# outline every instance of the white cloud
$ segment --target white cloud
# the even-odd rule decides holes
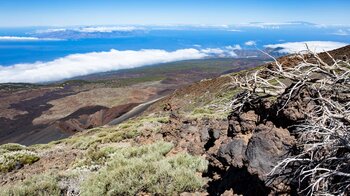
[[[138,30],[143,30],[143,28],[131,26],[94,26],[90,27],[67,28],[55,28],[51,29],[41,30],[35,32],[40,34],[43,33],[53,33],[58,32],[73,31],[83,33],[103,33],[122,32],[128,32]]]
[[[102,27],[85,27],[75,30],[79,32],[94,33],[94,32],[109,33],[118,31],[121,32],[127,32],[136,30],[140,30],[140,28],[129,26],[122,26],[110,27],[106,27],[100,26]]]
[[[67,30],[68,29],[62,28],[56,28],[52,29],[40,30],[35,31],[35,32],[40,34],[41,33],[50,33],[59,32],[63,32]]]
[[[203,49],[200,51],[211,56],[226,57],[235,57],[238,55],[231,49],[226,49],[228,48],[223,49],[219,48],[206,48],[208,49]]]
[[[184,60],[195,59],[199,59],[212,56],[226,57],[233,57],[235,53],[216,48],[217,49],[209,49],[199,50],[191,48],[189,49],[183,49],[170,52],[163,50],[150,49],[135,51],[131,50],[121,51],[112,49],[112,50],[104,52],[94,52],[82,54],[74,54],[48,62],[38,62],[29,64],[18,64],[10,66],[0,66],[0,83],[13,82],[22,82],[35,83],[40,82],[55,81],[63,79],[95,73],[137,67],[154,64]]]
[[[350,35],[349,33],[350,32],[342,29],[337,30],[335,33],[332,34],[342,36],[346,36]]]
[[[201,50],[203,52],[207,54],[221,54],[225,53],[225,51],[219,48],[209,48]]]
[[[47,41],[58,41],[61,39],[45,38],[29,37],[25,37],[9,36],[0,36],[0,41],[42,41],[40,40]]]
[[[231,29],[226,31],[235,32],[242,32],[242,30],[236,29]]]
[[[276,23],[260,22],[252,22],[254,23],[240,24],[237,26],[248,27],[258,28],[267,29],[278,29],[282,26],[295,25],[300,25],[303,23],[293,22]]]
[[[225,48],[228,50],[242,50],[241,46],[238,44],[231,46],[226,46]]]
[[[263,46],[266,48],[270,48],[274,49],[279,48],[283,48],[278,50],[278,52],[283,53],[294,53],[303,51],[307,49],[305,44],[307,44],[310,50],[314,52],[320,52],[332,50],[348,45],[347,43],[328,41],[307,41],[303,42],[290,42],[279,44],[273,44]]]
[[[256,41],[251,41],[253,40],[245,42],[245,45],[248,46],[255,46],[256,45]]]
[[[222,28],[224,29],[229,28],[229,25],[225,24],[212,25],[206,24],[199,24],[195,25],[183,25],[186,26],[201,28]],[[169,25],[172,26],[174,25]],[[181,24],[180,26],[182,26]]]
[[[257,58],[259,56],[253,55],[251,56],[246,56],[246,58]]]
[[[349,24],[314,24],[313,26],[317,28],[333,28],[337,27],[340,28],[344,28],[349,27]]]
[[[237,57],[238,55],[233,51],[228,51],[225,53],[229,56],[227,57]]]

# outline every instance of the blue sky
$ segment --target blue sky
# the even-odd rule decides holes
[[[4,27],[17,26],[59,26],[82,25],[144,24],[233,24],[253,22],[275,22],[298,21],[304,21],[322,24],[349,24],[350,12],[350,0],[344,0],[265,0],[247,0],[243,1],[229,0],[54,0],[0,0],[0,26]]]

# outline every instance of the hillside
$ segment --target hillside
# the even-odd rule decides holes
[[[335,62],[325,53],[317,55],[311,53],[281,57],[277,62],[264,64],[255,68],[201,80],[178,88],[146,109],[142,114],[116,125],[106,125],[79,132],[70,137],[45,144],[26,146],[15,144],[5,144],[0,147],[1,195],[188,195],[253,195],[284,194],[288,195],[333,193],[344,194],[348,193],[349,176],[348,165],[348,137],[346,133],[349,129],[348,113],[350,88],[349,79],[349,68],[350,46],[329,52]],[[332,145],[320,145],[313,149],[308,146],[326,141]],[[313,170],[317,166],[328,169],[326,172]],[[316,135],[312,132],[317,125],[321,126]],[[326,97],[327,102],[320,98]]]
[[[202,79],[216,77],[223,73],[249,68],[263,62],[263,60],[243,59],[207,59],[203,60],[194,60],[171,63],[164,64],[97,74],[76,78],[51,84],[42,84],[38,85],[30,84],[0,84],[0,144],[14,142],[28,145],[40,143],[45,143],[56,140],[65,138],[83,130],[104,125],[126,113],[139,104],[156,99],[170,93],[175,89]]]

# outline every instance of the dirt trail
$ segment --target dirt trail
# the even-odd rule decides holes
[[[164,98],[165,96],[158,98],[144,103],[139,105],[135,107],[131,110],[123,115],[113,120],[106,125],[115,125],[119,124],[124,121],[137,115],[141,113],[147,109],[150,106],[156,102]]]

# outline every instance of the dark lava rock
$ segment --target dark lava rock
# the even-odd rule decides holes
[[[245,152],[247,148],[247,146],[245,142],[241,139],[235,138],[226,144],[222,144],[218,152],[218,157],[222,160],[227,164],[232,165],[235,167],[242,167],[245,157]]]
[[[246,157],[248,171],[253,174],[257,174],[260,179],[265,179],[267,173],[269,173],[282,157],[286,155],[294,142],[294,138],[292,137],[287,129],[277,128],[271,123],[261,124],[256,127],[256,133],[252,135],[251,139],[250,139],[245,153]]]

